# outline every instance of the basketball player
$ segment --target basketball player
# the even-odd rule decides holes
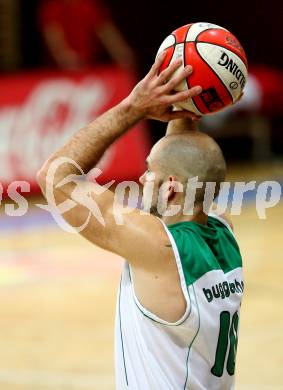
[[[89,213],[85,198],[86,191],[98,206],[104,221],[104,226],[93,215],[81,234],[91,242],[126,259],[117,300],[116,327],[116,385],[118,390],[130,389],[135,390],[228,390],[234,387],[237,334],[240,305],[243,291],[241,256],[230,224],[225,217],[207,215],[203,209],[205,182],[216,182],[216,189],[224,179],[226,167],[222,153],[217,144],[209,137],[196,129],[195,116],[188,112],[172,111],[172,105],[201,93],[201,87],[197,86],[185,92],[174,92],[174,88],[192,72],[190,65],[177,74],[173,74],[182,63],[177,60],[159,74],[164,55],[160,55],[147,75],[122,102],[76,133],[68,143],[49,158],[38,174],[38,179],[44,194],[47,186],[52,184],[56,204],[74,200],[76,206],[64,214],[64,218],[75,227],[84,223]],[[110,145],[139,121],[146,118],[169,122],[166,135],[152,149],[147,159],[148,170],[139,179],[144,188],[143,197],[144,204],[148,204],[153,189],[151,213],[143,215],[138,209],[128,210],[122,225],[116,223],[113,208],[114,194],[109,190],[104,190],[97,184],[82,180],[75,183],[69,180],[62,182],[67,176],[80,174],[79,165],[85,173],[95,166]],[[195,189],[195,201],[190,214],[184,194],[191,189],[194,177],[204,184]],[[61,164],[58,168],[53,183],[49,182],[48,168],[60,157],[66,157],[76,162]]]

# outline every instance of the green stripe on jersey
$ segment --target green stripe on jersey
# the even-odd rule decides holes
[[[216,218],[208,217],[207,225],[200,224],[193,222],[181,222],[167,226],[175,241],[180,257],[185,278],[187,285],[191,284],[208,272],[215,270],[221,270],[225,273],[242,266],[242,261],[240,251],[237,243],[234,237],[228,228]]]

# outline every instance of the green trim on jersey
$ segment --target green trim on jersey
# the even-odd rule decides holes
[[[189,363],[188,365],[191,349],[193,345],[193,344],[197,337],[200,329],[200,312],[198,303],[197,298],[197,296],[195,292],[194,286],[192,286],[194,294],[194,296],[197,308],[198,316],[198,325],[196,333],[193,338],[189,346],[189,349],[186,361],[187,368],[185,384],[183,390],[186,390],[187,385],[189,377]]]
[[[169,225],[167,227],[173,237],[178,249],[187,286],[191,284],[208,272],[215,270],[222,270],[225,274],[237,268],[242,267],[242,259],[238,245],[231,231],[221,222],[217,219],[209,216],[208,218],[207,225],[200,224],[188,221]]]

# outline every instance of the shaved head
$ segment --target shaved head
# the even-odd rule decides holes
[[[217,143],[212,138],[205,134],[197,131],[193,131],[186,134],[170,135],[164,137],[157,143],[152,148],[149,158],[149,162],[155,165],[165,181],[170,175],[176,177],[176,180],[185,183],[189,178],[198,177],[198,181],[204,183],[204,188],[206,182],[216,182],[216,192],[218,192],[220,183],[225,179],[226,171],[226,164],[221,150]],[[204,196],[200,194],[200,198]]]

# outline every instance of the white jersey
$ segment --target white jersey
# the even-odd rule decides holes
[[[187,308],[182,318],[176,323],[169,323],[159,318],[142,306],[135,294],[130,267],[126,261],[122,275],[117,303],[115,333],[116,375],[116,390],[229,390],[234,388],[235,359],[237,344],[237,334],[240,304],[243,292],[242,262],[238,246],[232,233],[225,222],[209,216],[207,226],[191,222],[183,222],[165,227],[173,248],[180,277],[181,287],[187,303]]]

